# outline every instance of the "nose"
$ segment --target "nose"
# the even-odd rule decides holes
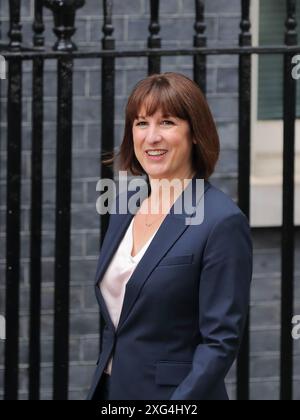
[[[155,124],[150,124],[146,134],[146,139],[148,143],[153,144],[151,143],[156,144],[156,143],[161,141],[162,140],[162,136],[160,131],[160,127],[159,127]]]

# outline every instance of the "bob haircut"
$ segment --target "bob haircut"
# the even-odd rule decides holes
[[[112,165],[117,159],[119,171],[127,171],[135,176],[147,175],[143,168],[135,156],[133,138],[133,124],[143,106],[145,106],[146,112],[146,116],[152,116],[159,110],[163,111],[163,115],[169,115],[188,121],[191,131],[192,138],[197,144],[193,144],[192,159],[193,170],[197,172],[203,179],[207,180],[213,173],[220,154],[220,144],[216,126],[207,102],[201,90],[197,84],[186,76],[179,73],[168,72],[161,74],[154,74],[138,82],[134,88],[128,100],[126,109],[124,138],[119,151],[115,157],[114,153],[107,155],[111,157],[102,160],[103,165]]]

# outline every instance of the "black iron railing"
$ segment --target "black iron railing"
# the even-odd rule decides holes
[[[284,80],[284,173],[282,242],[281,394],[282,400],[291,400],[293,393],[293,352],[290,328],[293,311],[294,247],[294,183],[296,86],[292,76],[292,57],[300,51],[296,35],[295,0],[286,0],[287,18],[285,44],[279,46],[251,47],[250,0],[241,0],[242,13],[239,46],[230,48],[207,48],[204,0],[195,0],[194,47],[181,49],[161,49],[159,13],[160,0],[151,0],[148,48],[141,50],[117,50],[113,33],[113,0],[103,0],[103,13],[104,17],[102,49],[77,49],[72,40],[75,29],[76,10],[84,6],[85,0],[35,0],[35,11],[33,27],[33,45],[23,45],[20,18],[20,0],[9,0],[10,16],[9,45],[1,45],[1,54],[8,60],[7,120],[8,124],[7,161],[7,242],[6,267],[6,306],[7,338],[5,346],[5,399],[18,399],[18,371],[20,243],[21,126],[22,110],[22,65],[25,60],[33,61],[32,112],[32,176],[30,290],[30,324],[29,399],[39,399],[40,385],[41,246],[43,124],[43,85],[44,63],[46,59],[56,60],[58,85],[56,203],[54,364],[53,399],[67,399],[68,395],[70,245],[71,166],[72,135],[73,59],[102,59],[102,151],[114,151],[114,133],[115,59],[121,57],[148,57],[148,74],[161,72],[161,56],[194,56],[194,79],[206,93],[206,61],[208,55],[235,55],[239,57],[239,204],[246,215],[250,218],[250,186],[251,56],[255,54],[279,54],[285,57]],[[249,400],[249,322],[238,361],[237,378],[237,395],[240,400]],[[43,7],[47,7],[53,11],[57,41],[53,48],[44,45]],[[113,178],[113,172],[104,166],[98,169],[102,177]],[[103,215],[101,235],[103,241],[108,223],[108,217]]]

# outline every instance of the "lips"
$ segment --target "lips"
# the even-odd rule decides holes
[[[156,155],[162,155],[167,153],[168,151],[169,150],[161,149],[148,149],[150,150],[146,150],[146,152],[149,156],[149,153],[152,153],[150,152],[154,153],[154,152],[158,154]]]
[[[146,158],[150,161],[162,161],[166,156],[168,152],[169,151],[164,151],[164,153],[156,155],[151,155],[147,153],[147,150],[145,153]]]

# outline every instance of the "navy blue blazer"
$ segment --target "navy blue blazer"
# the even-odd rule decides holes
[[[99,383],[109,358],[113,355],[111,382],[111,400],[228,400],[224,380],[237,355],[241,341],[249,306],[250,285],[252,276],[252,242],[248,220],[231,198],[205,180],[204,207],[204,222],[198,225],[185,225],[185,218],[193,215],[184,212],[180,216],[171,210],[164,220],[127,284],[119,324],[115,330],[103,297],[98,286],[134,215],[111,214],[109,226],[102,245],[95,280],[95,290],[101,313],[101,340],[100,353],[88,398],[96,401],[99,397]],[[194,197],[196,175],[186,189],[191,188]]]

